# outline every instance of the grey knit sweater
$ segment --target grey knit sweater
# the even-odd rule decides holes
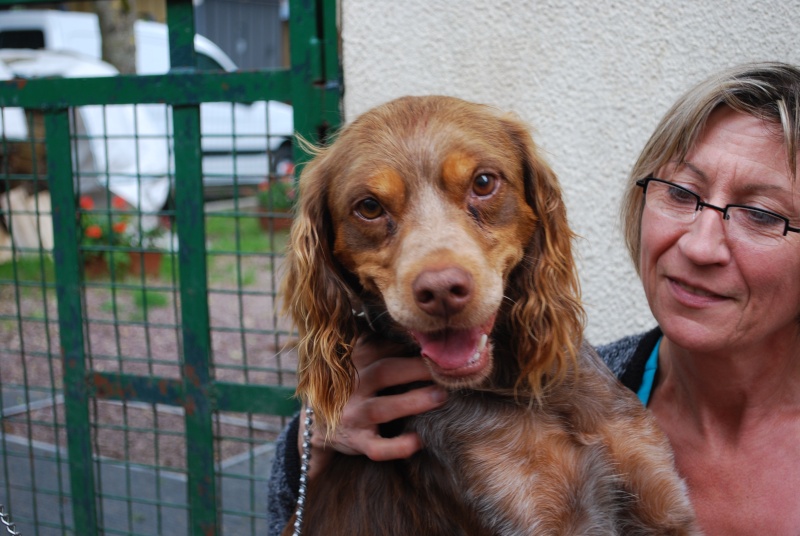
[[[275,455],[268,483],[268,536],[279,536],[294,511],[299,485],[299,458],[296,439],[298,435],[299,417],[295,417],[283,431],[276,443]],[[640,386],[646,360],[661,333],[657,328],[649,332],[626,337],[605,345],[596,347],[597,351],[609,368],[626,387],[636,392]]]

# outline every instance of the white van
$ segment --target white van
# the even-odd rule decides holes
[[[96,15],[90,13],[49,10],[11,10],[0,12],[0,48],[29,49],[45,49],[59,51],[68,51],[99,59],[101,55],[101,43],[99,23]]]
[[[275,101],[257,101],[252,103],[202,103],[201,108],[201,139],[203,155],[203,180],[207,198],[222,197],[232,194],[234,184],[244,187],[256,185],[264,181],[270,171],[282,174],[292,168],[291,138],[293,134],[293,111],[290,105]],[[46,10],[13,10],[0,12],[0,49],[41,48],[54,51],[75,53],[96,60],[100,60],[101,38],[97,16],[93,13]],[[136,46],[136,67],[138,74],[163,74],[169,71],[168,36],[166,24],[138,20],[134,27]],[[194,43],[200,69],[211,70],[236,71],[236,64],[214,43],[201,35],[195,35]],[[164,105],[139,106],[149,117],[157,132],[171,133],[171,119]],[[76,76],[65,71],[47,75]]]

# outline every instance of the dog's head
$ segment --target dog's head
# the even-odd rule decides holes
[[[448,97],[403,97],[367,112],[342,131],[332,146],[320,151],[301,173],[299,210],[292,229],[284,291],[286,305],[300,330],[298,391],[332,429],[353,389],[354,369],[349,357],[359,329],[354,312],[377,307],[378,315],[384,312],[419,345],[436,381],[450,387],[480,386],[490,380],[541,394],[549,379],[558,377],[575,358],[580,342],[583,316],[578,297],[578,284],[571,251],[572,235],[556,177],[537,152],[527,128],[516,119],[491,108]]]

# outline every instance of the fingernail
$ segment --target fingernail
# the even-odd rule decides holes
[[[438,387],[432,391],[432,397],[435,402],[439,403],[443,403],[447,398],[447,391],[442,388]]]

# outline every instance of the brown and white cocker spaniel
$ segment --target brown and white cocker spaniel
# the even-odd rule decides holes
[[[317,434],[335,429],[357,379],[350,356],[357,337],[369,330],[406,342],[424,357],[436,382],[451,390],[444,407],[400,423],[418,431],[426,447],[409,459],[376,463],[362,456],[337,455],[323,473],[312,480],[305,502],[302,534],[355,536],[552,535],[681,535],[698,533],[683,481],[677,476],[667,441],[635,396],[621,386],[582,339],[583,313],[565,208],[557,178],[540,156],[524,123],[490,107],[447,97],[404,97],[370,110],[344,129],[329,147],[321,149],[301,174],[298,212],[291,233],[283,298],[300,332],[298,395],[315,410]]]

